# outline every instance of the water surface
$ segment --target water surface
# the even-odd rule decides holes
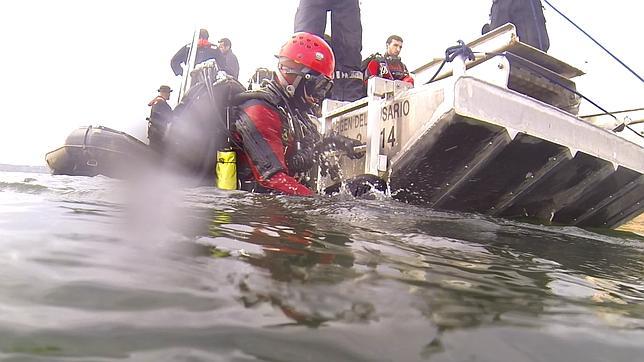
[[[309,199],[219,191],[209,187],[183,188],[151,181],[136,185],[102,177],[91,178],[0,172],[0,358],[9,361],[140,361],[566,361],[637,361],[644,353],[644,243],[634,234],[608,234],[571,227],[540,226],[469,214],[446,213],[399,203],[390,199],[356,200],[342,195]]]

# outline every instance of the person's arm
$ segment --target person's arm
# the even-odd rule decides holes
[[[270,189],[275,190],[288,195],[299,196],[310,196],[314,195],[312,191],[284,172],[282,171],[276,173],[272,176],[266,180],[260,179],[259,184],[264,187]]]
[[[414,79],[410,76],[412,75],[408,75],[406,76],[401,80],[408,83],[412,85],[413,87],[414,85]]]
[[[285,148],[282,138],[282,120],[278,113],[263,102],[254,102],[249,106],[243,107],[243,114],[237,124],[237,129],[241,136],[244,150],[248,155],[251,162],[251,170],[255,178],[260,185],[266,188],[290,195],[303,196],[312,196],[313,192],[300,183],[294,178],[288,175],[288,170],[285,160]]]
[[[369,62],[366,69],[365,73],[365,80],[367,80],[373,77],[380,77],[380,63],[376,60],[374,59]]]
[[[239,73],[239,63],[237,58],[236,55],[232,54],[231,53],[232,63],[230,69],[231,67],[231,76],[232,76],[236,79],[238,79]]]
[[[414,86],[414,80],[405,64],[401,62],[402,66],[404,70],[404,76],[402,79],[402,81],[409,83],[413,86]]]
[[[171,67],[175,75],[180,75],[183,73],[183,69],[181,66],[182,63],[186,63],[187,62],[188,54],[189,47],[186,45],[178,50],[176,54],[172,57],[171,62]]]

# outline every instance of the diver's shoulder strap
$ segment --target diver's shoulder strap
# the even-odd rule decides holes
[[[231,100],[231,104],[236,106],[240,105],[245,102],[251,100],[262,100],[276,107],[278,107],[282,101],[281,97],[271,92],[262,89],[258,90],[250,90],[239,93],[233,96]]]

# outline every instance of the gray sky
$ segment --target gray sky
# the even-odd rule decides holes
[[[274,66],[273,55],[292,32],[297,0],[180,1],[148,0],[75,1],[67,0],[25,0],[2,2],[0,13],[0,37],[3,50],[0,60],[0,115],[0,163],[42,165],[46,152],[60,146],[72,130],[83,125],[103,125],[127,132],[146,141],[146,117],[149,112],[148,101],[153,98],[159,85],[165,83],[178,90],[180,79],[172,74],[169,62],[174,53],[191,39],[194,29],[201,27],[209,29],[212,41],[229,36],[241,64],[240,80],[244,83],[258,66]],[[383,49],[386,37],[394,33],[401,35],[405,40],[402,58],[411,70],[440,55],[459,38],[468,41],[478,36],[481,27],[487,20],[492,0],[411,1],[362,0],[363,57]],[[546,18],[551,41],[551,54],[589,73],[577,80],[578,89],[606,108],[614,110],[644,106],[644,85],[546,6]],[[644,74],[640,19],[644,5],[639,0],[550,0],[639,73]],[[598,113],[594,108],[584,105],[584,113]]]

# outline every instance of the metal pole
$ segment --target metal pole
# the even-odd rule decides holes
[[[191,43],[188,56],[183,73],[183,77],[178,96],[178,103],[180,103],[183,97],[187,91],[190,86],[191,80],[191,73],[195,66],[196,56],[199,39],[199,35],[200,31],[196,30],[194,33],[192,43]]]

